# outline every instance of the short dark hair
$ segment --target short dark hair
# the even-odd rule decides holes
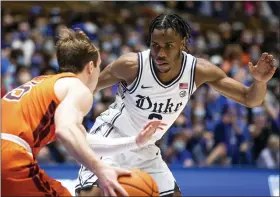
[[[175,32],[179,33],[182,38],[186,38],[187,42],[189,41],[191,34],[191,29],[189,25],[184,19],[179,16],[175,14],[161,14],[154,18],[150,25],[149,30],[149,34],[148,45],[150,45],[151,39],[151,35],[155,28],[156,29],[165,29],[172,28]],[[186,42],[185,46],[185,50],[188,51],[187,47]]]
[[[57,50],[57,56],[59,68],[59,73],[64,72],[80,73],[88,62],[93,61],[96,67],[99,55],[97,54],[99,53],[97,48],[93,45],[88,37],[83,31],[79,29],[75,30],[65,28],[63,29],[62,29],[59,35],[59,39],[56,44]]]

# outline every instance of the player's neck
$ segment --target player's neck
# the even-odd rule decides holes
[[[178,76],[181,70],[182,62],[182,54],[181,52],[180,56],[176,62],[174,62],[173,66],[172,64],[172,69],[166,73],[163,73],[157,72],[157,76],[162,83],[167,83],[169,82]]]
[[[83,72],[80,73],[76,75],[78,79],[80,79],[83,84],[87,87],[88,87],[91,92],[93,93],[94,89],[90,87],[93,87],[90,85],[90,81],[88,76]]]

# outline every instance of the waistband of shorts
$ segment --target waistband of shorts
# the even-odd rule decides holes
[[[32,150],[29,144],[23,139],[15,135],[6,133],[1,133],[1,139],[10,141],[15,143],[21,146],[26,149],[29,154],[33,157]]]

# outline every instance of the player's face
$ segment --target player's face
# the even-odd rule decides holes
[[[183,40],[179,34],[175,32],[172,28],[167,28],[169,29],[154,29],[154,30],[151,36],[151,45],[150,45],[152,57],[157,70],[162,73],[166,73],[171,70],[173,66],[177,63],[181,53]]]

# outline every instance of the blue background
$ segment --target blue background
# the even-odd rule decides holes
[[[269,176],[275,175],[279,177],[279,171],[275,170],[262,169],[242,168],[234,167],[236,168],[183,168],[179,166],[171,166],[171,169],[184,196],[271,196],[270,191],[269,184],[268,180]],[[79,166],[73,165],[57,165],[53,166],[49,165],[40,165],[48,174],[50,176],[57,179],[76,179],[78,174]]]

